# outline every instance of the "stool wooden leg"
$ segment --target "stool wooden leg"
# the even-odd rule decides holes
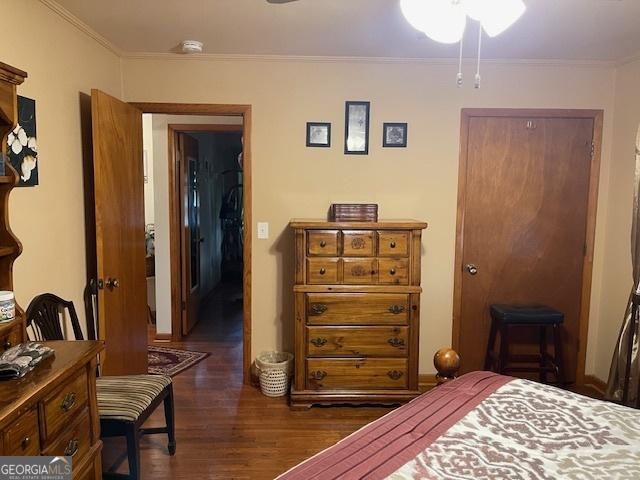
[[[546,368],[547,350],[547,334],[546,326],[540,326],[539,329],[540,329],[539,334],[540,335],[539,342],[539,352],[540,356],[539,367],[540,365],[539,379],[542,384],[547,382]]]
[[[557,369],[557,385],[560,387],[564,386],[564,369],[563,356],[562,333],[562,326],[557,324],[553,326],[554,338],[554,359]]]
[[[502,374],[504,373],[508,363],[509,355],[508,349],[509,347],[508,330],[509,330],[508,326],[503,323],[500,326],[500,345],[499,362],[498,373]]]
[[[494,362],[493,359],[493,355],[495,347],[495,343],[497,335],[497,322],[493,318],[491,322],[490,333],[486,353],[484,368],[485,371],[493,371]]]
[[[165,419],[167,428],[168,440],[168,450],[170,455],[174,455],[176,450],[175,429],[174,407],[173,386],[171,383],[168,387],[168,392],[164,400],[164,405]]]
[[[130,422],[132,423],[127,423],[125,432],[127,447],[127,452],[129,468],[129,474],[128,478],[131,480],[140,480],[140,452],[139,441],[140,437],[139,428],[136,423]]]

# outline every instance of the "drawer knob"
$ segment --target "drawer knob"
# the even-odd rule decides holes
[[[76,396],[75,392],[70,392],[65,395],[65,396],[60,406],[61,410],[68,412],[75,404],[76,400]]]
[[[311,304],[310,308],[312,313],[316,315],[320,315],[327,311],[328,307],[327,305],[319,303],[313,303],[315,304]]]
[[[396,249],[396,243],[397,242],[393,241],[390,244],[390,248],[394,249],[395,247]]]
[[[326,269],[323,267],[322,269],[321,267],[319,271],[320,275],[324,275],[326,273]]]
[[[12,342],[9,340],[5,340],[5,342],[3,344],[3,348],[6,350],[10,349],[12,346]]]
[[[388,343],[393,347],[398,348],[404,347],[405,343],[404,339],[393,337],[388,339]]]
[[[31,443],[31,438],[28,436],[26,436],[21,442],[21,446],[22,450],[26,450]]]
[[[392,276],[396,274],[396,270],[395,268],[391,268],[389,272]]]
[[[315,338],[309,341],[317,347],[321,347],[325,345],[327,343],[327,339],[323,338]]]
[[[322,248],[326,247],[326,243],[323,239],[321,242],[320,240],[319,246]]]
[[[403,372],[396,370],[391,370],[393,371],[388,371],[387,374],[392,380],[396,380],[400,379],[403,375]]]
[[[395,315],[399,314],[405,311],[405,307],[401,305],[393,305],[388,308],[388,310],[389,312]]]
[[[311,379],[319,381],[323,379],[327,376],[327,372],[325,371],[316,371],[310,373],[310,377]]]
[[[79,448],[79,443],[78,439],[73,439],[71,440],[70,440],[67,446],[64,451],[64,456],[70,456],[72,457],[78,452]]]

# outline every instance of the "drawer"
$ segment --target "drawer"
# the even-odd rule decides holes
[[[312,230],[307,232],[307,254],[314,256],[338,256],[338,238],[339,234],[338,231],[330,230]]]
[[[409,263],[407,258],[400,259],[380,258],[378,261],[378,284],[390,284],[407,285],[409,281]]]
[[[306,305],[307,311],[307,323],[311,325],[348,325],[407,324],[409,304],[409,294],[337,293],[326,294],[322,293],[308,293]]]
[[[307,284],[334,284],[338,283],[338,275],[340,263],[338,258],[307,258]]]
[[[409,232],[403,231],[398,232],[394,231],[380,231],[378,234],[378,255],[382,257],[387,257],[408,256],[409,250]]]
[[[373,284],[377,282],[377,259],[365,258],[345,258],[342,260],[343,264],[343,284]]]
[[[406,357],[408,350],[408,327],[370,326],[372,327],[306,327],[307,349],[308,356],[353,356],[360,357],[364,356],[383,357]]]
[[[1,353],[10,348],[21,343],[22,341],[22,325],[18,325],[11,329],[9,333],[1,337],[0,338],[0,353]]]
[[[88,396],[88,384],[86,371],[83,369],[70,379],[59,389],[44,399],[44,421],[46,433],[45,438],[50,439],[59,431],[77,417],[78,412],[82,411],[87,402]]]
[[[37,409],[34,409],[24,414],[11,424],[4,432],[4,455],[9,456],[32,456],[40,454],[38,419]]]
[[[408,384],[407,379],[407,359],[375,359],[371,358],[359,359],[320,359],[308,358],[306,362],[307,372],[307,388],[311,390],[361,390],[384,389],[406,389]]]
[[[343,245],[342,254],[346,257],[369,257],[375,255],[375,237],[373,231],[343,231]]]
[[[49,456],[69,456],[73,457],[73,461],[76,465],[89,451],[91,447],[91,431],[89,410],[86,408],[74,416],[75,420],[71,425],[54,439],[50,446],[44,450],[43,454]]]

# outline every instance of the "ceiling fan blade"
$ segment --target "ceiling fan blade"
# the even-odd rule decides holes
[[[298,0],[267,0],[268,3],[275,4],[279,4],[290,3]]]

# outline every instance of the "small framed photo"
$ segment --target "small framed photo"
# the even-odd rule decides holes
[[[383,147],[398,147],[403,148],[407,147],[407,131],[408,127],[407,123],[383,123]]]
[[[331,123],[317,122],[307,122],[306,141],[306,147],[330,147],[331,143]]]
[[[370,110],[370,102],[366,101],[347,101],[345,112],[345,142],[344,153],[348,154],[367,155],[369,147],[369,132]]]

